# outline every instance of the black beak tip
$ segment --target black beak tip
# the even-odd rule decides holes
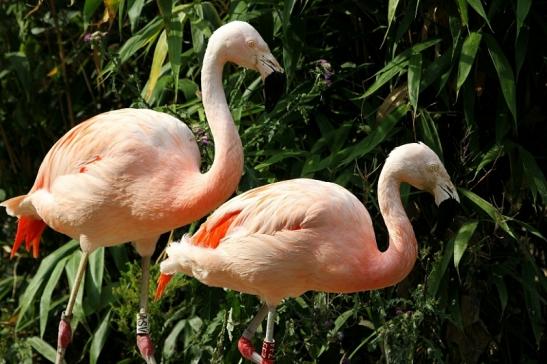
[[[284,92],[286,79],[284,73],[276,72],[274,71],[265,78],[264,85],[265,110],[268,112],[272,111]]]

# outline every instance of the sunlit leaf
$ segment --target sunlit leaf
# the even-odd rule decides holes
[[[83,28],[87,28],[87,24],[89,24],[89,21],[93,15],[102,3],[102,0],[85,0],[83,10],[83,18],[85,23]]]
[[[48,322],[49,312],[51,308],[51,298],[53,291],[56,287],[63,271],[67,258],[64,258],[57,262],[53,270],[49,276],[49,278],[40,298],[40,337],[43,338],[47,323]]]
[[[29,337],[26,341],[32,346],[34,350],[48,360],[53,363],[55,362],[56,354],[56,350],[50,345],[39,337],[33,336],[34,337]]]
[[[468,4],[484,19],[490,29],[492,30],[488,17],[481,2],[481,0],[467,0]]]
[[[408,72],[408,94],[409,100],[413,108],[414,112],[416,112],[418,104],[418,98],[420,91],[420,86],[422,70],[422,57],[421,53],[416,53],[411,56],[409,61]]]
[[[158,79],[161,73],[162,66],[167,56],[168,47],[167,44],[167,37],[165,29],[161,34],[156,44],[149,77],[144,93],[144,97],[146,101],[150,103],[151,98]]]
[[[37,271],[28,285],[24,292],[20,297],[18,311],[18,318],[16,326],[16,331],[23,322],[27,310],[34,304],[36,295],[40,293],[42,286],[46,280],[49,280],[51,272],[59,262],[66,256],[74,251],[79,245],[77,241],[73,240],[63,245],[43,259]]]
[[[467,4],[466,0],[456,0],[458,5],[458,11],[459,9],[460,16],[462,23],[463,26],[467,26],[468,24],[468,11]]]
[[[169,358],[175,353],[176,345],[177,340],[180,333],[186,324],[186,320],[183,319],[178,322],[171,331],[165,340],[163,344],[163,355],[165,358]]]
[[[475,32],[471,32],[465,40],[463,44],[458,65],[458,70],[456,91],[458,92],[464,83],[467,78],[472,67],[474,63],[475,59],[480,43],[482,36],[480,33]]]
[[[105,249],[104,247],[100,247],[90,254],[88,264],[88,268],[90,273],[89,280],[85,283],[91,283],[86,286],[88,303],[94,308],[98,308],[100,304],[101,295],[105,265],[104,259]]]
[[[91,345],[89,351],[89,360],[90,364],[95,364],[99,362],[98,359],[108,338],[108,334],[110,330],[110,322],[111,310],[109,310],[101,321],[97,329],[92,337]]]
[[[459,188],[458,191],[472,202],[478,207],[490,216],[493,222],[500,227],[509,235],[516,240],[517,238],[512,229],[508,226],[507,222],[509,218],[505,216],[496,208],[491,204],[479,196],[472,192],[463,188]]]
[[[467,248],[468,244],[476,229],[478,225],[478,221],[470,221],[472,222],[467,222],[461,226],[455,237],[454,250],[454,256],[453,254],[455,268],[458,269],[460,261]]]

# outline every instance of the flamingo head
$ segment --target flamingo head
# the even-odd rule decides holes
[[[240,21],[232,21],[218,28],[212,35],[209,41],[209,46],[220,55],[220,57],[224,60],[255,71],[259,72],[263,81],[265,82],[265,90],[266,108],[271,110],[283,92],[285,82],[284,71],[276,59],[271,52],[267,44],[255,28],[246,22]]]
[[[443,164],[436,153],[426,145],[421,143],[411,143],[400,146],[393,150],[386,161],[386,166],[390,166],[402,182],[405,182],[421,190],[431,193],[435,197],[435,202],[438,206],[443,202],[450,199],[460,202],[457,191],[450,178]]]

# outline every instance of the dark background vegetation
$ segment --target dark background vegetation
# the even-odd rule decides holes
[[[276,333],[279,363],[378,363],[486,363],[538,363],[545,359],[547,188],[545,178],[547,122],[547,1],[535,0],[457,0],[447,1],[389,0],[229,1],[193,2],[134,0],[38,1],[36,5],[8,0],[0,3],[0,200],[28,191],[43,157],[56,140],[75,124],[100,112],[129,106],[161,110],[177,116],[197,133],[206,170],[213,157],[212,142],[198,94],[201,61],[208,36],[221,24],[234,19],[247,20],[259,30],[285,68],[288,77],[287,92],[272,113],[265,113],[258,74],[231,66],[225,68],[225,90],[245,148],[245,171],[238,192],[273,181],[304,176],[336,182],[353,191],[368,208],[375,223],[379,244],[385,247],[386,231],[378,210],[375,190],[381,164],[391,149],[400,144],[421,140],[439,153],[459,190],[461,201],[453,221],[446,220],[429,195],[403,187],[403,199],[419,240],[419,256],[412,274],[398,286],[379,291],[347,295],[310,293],[281,305]],[[23,251],[8,259],[16,222],[2,212],[0,236],[0,363],[44,363],[53,358],[58,319],[65,304],[80,254],[77,243],[49,229],[43,236],[40,261]],[[161,302],[150,305],[158,359],[165,363],[239,362],[236,340],[260,305],[255,297],[208,287],[178,276]],[[76,318],[75,338],[67,354],[67,362],[138,363],[134,332],[140,270],[137,257],[130,245],[98,250],[92,257]]]

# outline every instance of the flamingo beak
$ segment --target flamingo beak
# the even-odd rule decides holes
[[[155,301],[158,301],[161,297],[167,285],[174,275],[170,274],[161,273],[159,277],[157,282],[157,286],[155,294]]]
[[[258,57],[257,62],[258,69],[264,82],[264,88],[265,108],[267,112],[272,111],[283,93],[285,88],[285,82],[286,80],[283,68],[282,68],[273,55],[269,52],[268,52]]]

